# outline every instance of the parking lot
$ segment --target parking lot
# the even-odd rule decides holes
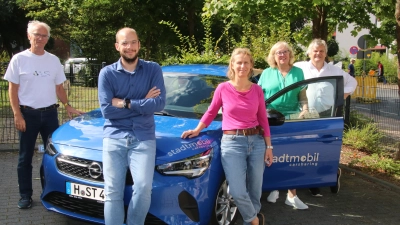
[[[280,197],[275,204],[268,203],[266,199],[269,193],[265,193],[262,198],[262,211],[266,218],[266,224],[275,225],[321,224],[326,225],[333,225],[344,224],[348,225],[371,224],[400,224],[400,215],[398,211],[400,208],[400,188],[388,187],[379,182],[374,183],[358,173],[353,173],[347,170],[343,170],[343,175],[341,181],[341,188],[339,194],[331,194],[329,188],[322,188],[323,198],[312,197],[306,189],[298,190],[298,197],[310,206],[308,210],[295,210],[285,204],[286,190],[280,190]],[[59,214],[45,210],[40,201],[40,189],[39,168],[41,161],[41,154],[37,152],[34,156],[33,163],[34,168],[33,181],[34,188],[33,205],[31,209],[23,210],[17,209],[17,203],[19,199],[17,177],[17,165],[18,155],[17,151],[9,152],[0,151],[0,171],[1,175],[0,186],[1,193],[0,200],[0,224],[5,225],[24,224],[69,225],[67,224],[80,225],[85,225],[90,224],[83,222],[74,220]],[[236,224],[241,224],[240,217]]]

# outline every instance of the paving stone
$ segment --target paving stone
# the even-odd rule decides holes
[[[309,210],[296,210],[284,203],[285,201],[287,190],[281,190],[279,199],[274,204],[266,202],[267,197],[269,193],[265,193],[262,197],[262,207],[261,211],[265,216],[267,225],[358,225],[360,224],[371,225],[383,224],[388,225],[396,225],[400,224],[400,215],[398,211],[400,208],[400,189],[390,188],[371,181],[362,176],[354,175],[344,170],[341,181],[341,188],[339,194],[332,194],[327,186],[321,188],[323,197],[319,198],[311,196],[308,189],[301,189],[297,190],[298,197],[309,206]],[[2,194],[0,197],[0,225],[13,225],[17,224],[22,225],[38,224],[51,225],[89,225],[90,223],[75,220],[54,212],[48,211],[41,205],[40,198],[41,189],[40,180],[34,178],[39,178],[39,169],[42,155],[39,153],[35,153],[33,163],[33,184],[34,194],[32,197],[34,202],[31,209],[21,210],[17,208],[17,203],[20,197],[18,193],[17,170],[18,152],[6,152],[0,151],[0,188]],[[242,221],[240,216],[235,224],[241,225]]]

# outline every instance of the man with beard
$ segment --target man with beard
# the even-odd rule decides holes
[[[122,28],[117,32],[115,47],[121,57],[117,62],[103,68],[99,73],[98,95],[101,111],[105,119],[103,131],[103,168],[105,196],[104,210],[105,224],[124,224],[124,193],[127,170],[129,168],[134,182],[132,196],[128,208],[126,224],[133,225],[143,225],[150,206],[152,185],[156,151],[154,112],[161,111],[165,105],[166,92],[161,68],[157,63],[142,60],[138,58],[140,47],[140,42],[136,31],[131,28]]]

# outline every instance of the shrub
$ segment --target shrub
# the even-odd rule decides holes
[[[381,149],[379,145],[383,135],[378,129],[375,123],[371,123],[361,126],[357,125],[353,127],[348,128],[343,137],[343,144],[347,145],[358,150],[373,154],[374,153],[381,153]]]
[[[373,154],[371,155],[362,157],[362,158],[354,160],[351,164],[352,165],[358,165],[367,168],[371,171],[375,171],[384,172],[388,174],[400,176],[400,163],[399,161],[395,161],[392,159],[387,158],[379,155],[380,154]]]
[[[350,113],[349,124],[347,124],[345,128],[346,130],[352,128],[360,129],[368,124],[374,123],[373,119],[370,118],[359,113],[355,110],[352,110]]]

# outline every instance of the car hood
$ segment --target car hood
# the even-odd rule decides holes
[[[155,115],[156,132],[157,160],[159,163],[172,161],[186,158],[205,151],[213,147],[217,146],[220,141],[222,134],[220,121],[215,121],[197,137],[184,139],[180,137],[183,131],[195,128],[198,125],[199,119],[178,118],[169,116],[161,116]],[[53,133],[52,140],[53,144],[63,145],[64,150],[66,145],[75,148],[81,148],[91,150],[102,151],[103,133],[103,129],[104,119],[99,109],[97,109],[68,121]]]

